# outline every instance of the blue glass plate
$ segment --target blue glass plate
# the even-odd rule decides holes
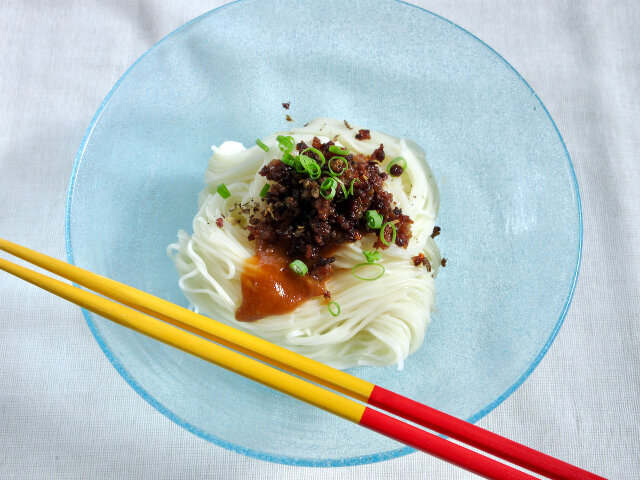
[[[566,148],[544,105],[519,74],[489,46],[442,17],[398,1],[243,0],[196,18],[155,45],[122,76],[99,108],[85,135],[72,173],[67,210],[67,249],[70,262],[184,305],[186,301],[177,285],[177,275],[164,250],[180,228],[190,229],[211,146],[230,139],[252,144],[254,139],[288,127],[281,102],[291,101],[289,112],[298,126],[317,116],[343,118],[366,127],[413,140],[424,147],[441,189],[440,247],[449,261],[437,279],[438,307],[422,348],[407,361],[405,371],[388,368],[356,368],[351,373],[472,422],[494,409],[523,382],[547,352],[568,310],[580,262],[582,224],[577,184]],[[405,455],[413,450],[85,312],[95,338],[117,370],[144,399],[179,425],[218,445],[265,460],[307,466],[359,465]]]

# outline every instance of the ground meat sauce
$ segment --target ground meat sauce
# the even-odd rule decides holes
[[[396,177],[401,176],[404,171],[405,170],[401,166],[396,163],[397,164],[392,165],[390,169],[389,170],[390,175]]]
[[[359,131],[355,136],[356,139],[360,140],[364,140],[369,139],[371,138],[370,131],[371,130],[365,129],[359,129]]]
[[[416,265],[417,267],[422,265],[426,267],[427,271],[431,272],[431,265],[428,259],[423,253],[419,253],[418,255],[411,257],[411,258],[415,267]]]
[[[368,227],[365,217],[366,210],[376,210],[383,218],[383,223],[393,222],[396,228],[395,245],[406,248],[411,235],[412,220],[397,207],[391,194],[384,189],[384,181],[389,177],[377,164],[385,157],[382,143],[372,155],[350,154],[344,157],[349,167],[338,177],[348,190],[353,179],[353,195],[349,194],[346,199],[340,185],[336,190],[334,198],[326,199],[321,196],[321,185],[328,176],[324,173],[314,181],[307,172],[300,173],[279,159],[273,159],[258,172],[271,184],[270,188],[258,210],[253,210],[247,226],[249,240],[257,242],[256,255],[247,261],[242,277],[242,304],[236,313],[236,320],[251,321],[270,315],[290,312],[307,299],[324,294],[328,298],[324,284],[331,273],[334,260],[332,254],[341,244],[353,242],[368,234],[377,236],[373,247],[381,249],[389,248],[379,239],[379,229],[373,230]],[[324,143],[315,136],[311,146],[321,151],[328,161],[338,155],[329,152],[332,141]],[[296,258],[302,261],[308,266],[308,275],[297,276],[288,266]],[[330,166],[335,172],[344,167],[344,162],[334,160]],[[309,147],[303,141],[296,145],[298,154]],[[390,243],[392,229],[387,227],[385,238]],[[313,152],[305,152],[309,157],[316,157]]]
[[[371,159],[380,162],[384,161],[385,157],[384,149],[384,145],[380,144],[378,148],[373,151],[371,155]]]

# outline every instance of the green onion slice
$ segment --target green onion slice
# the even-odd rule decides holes
[[[306,168],[303,164],[303,160],[300,155],[299,155],[294,158],[294,166],[295,170],[299,173],[303,173],[306,172]],[[304,157],[307,158],[309,157]]]
[[[270,151],[269,150],[269,147],[265,144],[259,139],[258,138],[255,142],[258,146],[266,152]]]
[[[311,165],[317,165],[317,162],[312,158],[306,155],[301,154],[296,158],[299,158],[300,164],[305,169],[303,170],[308,172]]]
[[[314,179],[318,179],[319,178],[321,174],[321,170],[320,166],[316,163],[315,162],[308,165],[307,171],[309,174],[310,178]]]
[[[348,197],[348,191],[345,185],[342,181],[337,178],[336,179],[342,189],[343,194],[345,199],[349,198]]]
[[[331,175],[335,177],[339,176],[347,170],[349,166],[348,163],[345,158],[341,157],[333,157],[329,160],[328,164],[328,168]],[[345,165],[344,168],[337,172],[334,171],[331,166],[331,162],[334,160],[338,160],[344,162]]]
[[[334,301],[332,301],[328,303],[328,308],[329,312],[332,316],[337,317],[340,313],[340,307],[338,303]]]
[[[382,264],[376,263],[363,262],[356,265],[352,267],[351,272],[353,276],[361,280],[369,281],[373,281],[378,279],[382,277],[385,272],[385,268]],[[364,267],[374,267],[380,270],[376,276],[362,276],[357,274],[358,270],[360,270]]]
[[[293,137],[289,136],[278,135],[276,138],[277,142],[278,140],[280,150],[284,152],[288,152],[292,151],[295,147],[295,140]]]
[[[223,199],[228,199],[231,195],[227,187],[223,182],[222,184],[218,185],[216,190],[220,195]]]
[[[397,157],[391,161],[388,165],[386,171],[387,169],[387,173],[390,173],[390,170],[393,165],[398,164],[405,170],[407,168],[407,164],[406,160],[402,157]]]
[[[354,184],[355,181],[359,182],[359,179],[352,179],[349,190],[348,190],[350,195],[353,196],[354,194],[353,190]]]
[[[325,158],[321,151],[315,148],[311,147],[308,148],[301,152],[301,155],[303,155],[307,152],[310,151],[316,154],[318,158],[318,159],[321,163],[319,165],[321,168],[325,163]]]
[[[342,147],[337,145],[331,145],[328,150],[332,153],[345,156],[349,154],[350,153],[348,149]]]
[[[295,167],[298,172],[301,173],[305,172],[309,174],[311,178],[316,179],[320,177],[321,173],[320,167],[314,159],[306,155],[301,154],[296,157],[297,162]]]
[[[289,153],[284,153],[281,159],[282,162],[290,166],[294,166],[295,164],[295,160],[294,156]]]
[[[376,210],[369,210],[365,212],[365,219],[369,228],[373,229],[377,229],[382,226],[383,218]]]
[[[270,183],[269,185],[268,183],[264,185],[260,192],[260,197],[263,198],[265,197],[268,192],[270,188]]]
[[[321,190],[326,190],[335,189],[337,185],[337,183],[336,179],[332,177],[327,177],[320,186]]]
[[[289,264],[292,271],[298,275],[305,275],[308,271],[308,269],[304,262],[303,262],[299,260],[295,260]]]
[[[381,260],[382,257],[380,252],[378,251],[366,251],[367,250],[363,251],[363,253],[367,261],[367,263],[373,263],[377,261]]]
[[[394,243],[396,239],[397,231],[395,224],[392,222],[387,222],[381,227],[379,236],[381,241],[386,245],[389,246]],[[392,230],[392,237],[391,242],[387,242],[385,236],[385,231],[387,226],[391,226]]]
[[[332,177],[327,177],[320,186],[320,194],[326,199],[333,199],[335,195],[337,189],[338,181]]]
[[[334,198],[336,191],[336,186],[333,186],[329,192],[327,193],[323,190],[321,188],[320,193],[320,195],[324,198],[330,200]]]

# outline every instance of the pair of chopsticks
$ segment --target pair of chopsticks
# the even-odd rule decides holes
[[[0,249],[6,252],[114,300],[118,303],[15,264],[0,258],[0,269],[12,274],[112,321],[270,387],[417,449],[430,454],[489,479],[535,479],[531,475],[421,429],[273,367],[282,369],[469,445],[551,479],[604,479],[599,476],[510,440],[388,390],[318,362],[139,290],[5,240],[0,239]]]

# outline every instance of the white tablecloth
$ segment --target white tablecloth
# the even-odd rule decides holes
[[[547,106],[565,140],[575,166],[584,208],[584,254],[577,290],[566,321],[549,353],[524,385],[479,425],[616,480],[640,478],[640,58],[640,4],[634,0],[569,2],[519,0],[465,1],[424,0],[416,3],[461,25],[494,47],[526,78]],[[367,466],[329,469],[297,468],[258,461],[214,446],[178,427],[141,399],[115,371],[94,341],[78,308],[5,274],[0,274],[0,478],[210,478],[455,479],[473,476],[421,453]],[[0,4],[0,236],[64,259],[64,205],[74,156],[89,121],[108,90],[133,61],[159,39],[192,18],[223,3],[219,1],[163,2],[159,0],[81,2],[77,0],[3,0]]]

